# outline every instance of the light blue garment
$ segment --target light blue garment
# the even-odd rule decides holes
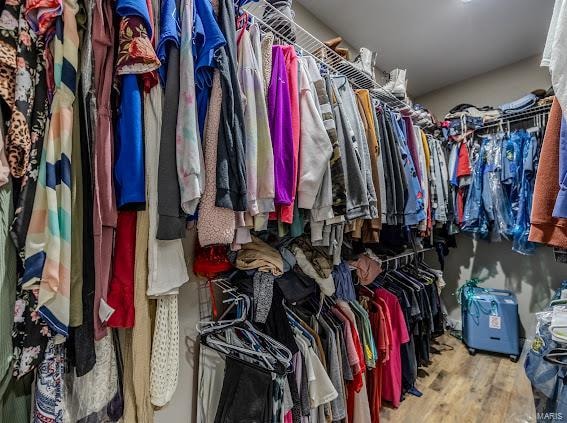
[[[532,135],[524,142],[522,150],[522,173],[520,183],[519,200],[518,209],[515,220],[515,225],[513,233],[513,250],[522,254],[532,254],[535,252],[536,244],[528,241],[530,226],[530,219],[533,200],[533,194],[535,183],[535,177],[537,166],[537,157],[538,141],[535,135]]]
[[[472,171],[471,183],[469,187],[464,209],[462,228],[463,231],[479,234],[482,238],[488,234],[488,225],[487,210],[493,217],[492,208],[491,197],[483,188],[488,185],[488,171],[486,163],[487,146],[490,140],[486,138],[482,140],[480,151],[473,162]]]
[[[530,93],[512,102],[503,104],[498,107],[503,113],[514,113],[524,111],[532,107],[536,103],[538,98],[534,94]]]
[[[531,347],[527,355],[524,366],[525,372],[532,385],[537,413],[543,417],[536,420],[539,422],[550,421],[542,416],[546,413],[559,413],[567,416],[567,386],[563,381],[567,376],[567,366],[554,364],[547,361],[543,358],[553,349],[562,346],[552,340],[549,330],[550,324],[540,322]]]
[[[504,137],[502,143],[502,161],[501,180],[505,191],[508,197],[513,215],[517,216],[519,208],[521,184],[523,176],[523,152],[524,144],[529,141],[530,137],[525,130],[514,131],[508,136]]]
[[[563,119],[562,117],[560,134],[559,153],[559,182],[560,190],[557,196],[553,212],[553,217],[562,218],[567,218],[567,124],[564,117]]]
[[[195,0],[194,7],[194,30],[193,47],[195,82],[199,128],[202,140],[203,136],[205,122],[213,76],[213,70],[216,66],[215,55],[217,49],[227,44],[214,15],[211,2],[208,0]]]
[[[405,135],[405,124],[399,114],[393,114],[392,119],[395,138],[402,157],[402,165],[408,184],[408,196],[404,211],[404,224],[407,226],[415,225],[427,218],[423,200],[423,194],[411,155],[409,151]]]
[[[337,298],[342,299],[349,302],[352,301],[356,301],[356,295],[353,284],[351,271],[348,264],[342,260],[339,265],[335,267],[332,273],[333,280],[335,285],[335,294]]]
[[[491,196],[493,207],[494,216],[493,227],[493,234],[497,241],[501,235],[507,237],[512,236],[514,225],[514,217],[512,212],[510,200],[504,189],[501,181],[502,167],[502,158],[503,138],[500,134],[489,138],[489,141],[486,146],[486,156],[488,171],[488,190]]]

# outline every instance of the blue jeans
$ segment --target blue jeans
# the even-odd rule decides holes
[[[538,140],[526,133],[527,138],[523,141],[522,152],[522,171],[520,180],[519,199],[513,236],[513,250],[522,254],[532,254],[535,252],[536,244],[528,240],[530,228],[530,219],[535,181],[536,155]]]
[[[560,413],[564,416],[567,416],[567,386],[564,384],[567,376],[567,366],[562,366],[554,364],[544,360],[545,355],[558,346],[556,342],[552,340],[549,330],[549,323],[538,326],[538,331],[526,358],[524,366],[526,374],[532,385],[536,409],[536,413],[538,413],[538,422],[550,421],[540,417],[548,413]]]

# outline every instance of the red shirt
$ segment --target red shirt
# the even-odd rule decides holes
[[[133,211],[120,211],[118,214],[117,226],[114,249],[113,270],[112,277],[107,298],[107,304],[115,310],[107,322],[108,327],[121,328],[133,328],[135,320],[134,297],[134,277],[136,234],[137,212]]]
[[[396,409],[399,406],[402,392],[402,370],[400,346],[405,343],[409,342],[409,336],[403,312],[396,296],[385,289],[380,288],[375,291],[375,295],[378,299],[382,299],[385,303],[391,318],[391,327],[392,329],[390,341],[391,347],[390,358],[384,365],[382,377],[382,398],[391,402]]]

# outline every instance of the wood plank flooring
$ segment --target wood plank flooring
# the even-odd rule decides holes
[[[423,393],[422,397],[407,396],[398,409],[394,409],[385,404],[381,413],[381,422],[420,423],[519,423],[535,421],[535,412],[530,384],[524,373],[522,359],[515,364],[506,356],[480,352],[471,357],[462,342],[447,334],[440,338],[433,348],[441,350],[441,354],[432,354],[432,363],[421,372],[415,387]]]

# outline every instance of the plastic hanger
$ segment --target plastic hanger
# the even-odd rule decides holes
[[[223,301],[223,303],[230,301],[235,302],[222,316],[226,315],[229,310],[235,306],[238,302],[242,301],[245,303],[245,307],[244,311],[240,317],[236,319],[227,320],[209,321],[201,321],[197,323],[196,328],[199,333],[203,335],[214,331],[219,330],[233,326],[243,322],[246,320],[247,311],[250,307],[250,298],[246,295],[240,294],[235,297],[228,300]]]
[[[567,343],[567,331],[558,331],[561,329],[567,329],[567,325],[552,325],[549,327],[549,331],[552,335],[553,339],[559,342],[563,343]]]
[[[227,326],[213,328],[205,333],[202,333],[200,339],[202,343],[219,352],[237,358],[241,355],[263,364],[253,363],[248,363],[258,368],[280,374],[284,374],[291,364],[292,355],[289,349],[269,336],[257,330],[247,321],[240,322],[242,319],[236,319],[234,324]],[[237,338],[243,345],[236,345]],[[239,321],[241,326],[238,325]]]
[[[553,364],[561,366],[567,366],[567,362],[558,359],[563,358],[567,358],[567,349],[563,348],[556,348],[549,351],[546,355],[545,353],[544,360],[545,360],[550,363]]]
[[[259,331],[255,328],[246,320],[248,312],[250,308],[250,298],[246,295],[240,294],[233,298],[225,301],[233,301],[232,307],[238,304],[241,308],[238,318],[230,320],[198,322],[197,329],[200,334],[204,336],[225,330],[242,324],[245,328],[238,328],[246,330],[245,334],[252,343],[256,342],[260,343],[260,338],[267,342],[265,345],[283,364],[291,362],[291,352],[284,346],[270,337]],[[218,346],[231,347],[231,345],[227,344],[223,341],[213,338],[213,342]],[[256,338],[249,336],[251,334],[256,335]],[[281,348],[284,349],[282,354]],[[240,348],[236,350],[242,350]]]

